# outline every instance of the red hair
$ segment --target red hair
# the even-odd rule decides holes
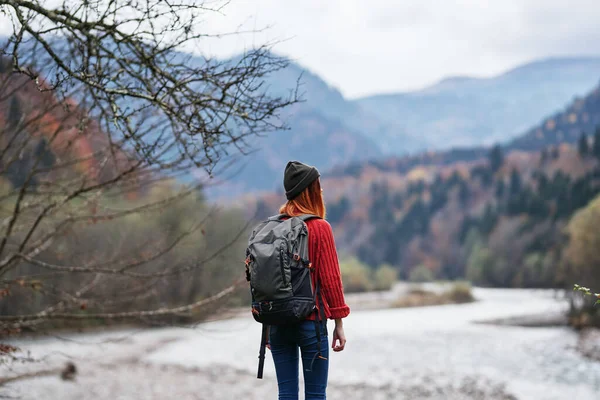
[[[315,179],[306,189],[297,196],[280,207],[279,213],[294,217],[303,214],[313,214],[325,219],[326,213],[326,209],[319,179]]]

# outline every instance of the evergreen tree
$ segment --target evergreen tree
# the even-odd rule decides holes
[[[0,57],[0,73],[2,73],[9,72],[12,68],[12,66],[7,58],[3,57]]]
[[[600,159],[600,127],[598,127],[595,132],[594,137],[594,141],[592,150],[593,156],[599,159]]]
[[[548,150],[545,148],[541,150],[540,157],[540,166],[541,166],[545,165],[549,157]]]
[[[471,176],[474,178],[478,178],[481,183],[482,187],[486,188],[491,186],[493,182],[494,172],[491,167],[483,166],[478,166],[473,168]]]
[[[19,100],[16,96],[12,96],[9,107],[8,114],[8,123],[10,127],[16,127],[21,119],[23,114],[21,105]]]
[[[342,220],[350,208],[350,204],[348,198],[344,196],[337,203],[331,204],[327,207],[327,218],[330,223],[334,224]]]
[[[498,221],[498,214],[494,209],[491,204],[488,203],[485,208],[485,210],[480,220],[479,227],[480,232],[485,235],[489,235],[495,227]]]
[[[496,185],[496,189],[495,192],[496,198],[500,199],[504,196],[505,190],[505,184],[504,180],[500,179],[502,180],[497,181]]]
[[[462,182],[459,188],[459,201],[462,206],[466,206],[468,202],[470,197],[470,191],[467,183],[466,182]]]
[[[547,177],[545,173],[539,173],[536,178],[537,178],[538,188],[538,192],[542,197],[546,197],[548,191],[549,183],[548,177]]]
[[[586,133],[582,132],[578,142],[578,148],[579,154],[581,158],[584,158],[588,156],[590,150],[589,147],[588,137]]]
[[[37,144],[34,153],[34,159],[39,160],[38,166],[42,168],[46,168],[50,167],[54,164],[55,160],[55,155],[51,151],[48,144],[47,140],[43,137]]]
[[[463,179],[460,174],[456,171],[455,170],[447,181],[447,184],[449,188],[459,184],[463,181]]]
[[[490,169],[491,167],[493,173],[497,172],[502,166],[504,163],[504,155],[502,149],[499,145],[495,145],[491,150],[488,156],[489,157]]]
[[[510,178],[510,183],[509,187],[510,195],[513,196],[517,194],[521,191],[522,185],[521,177],[520,176],[519,172],[515,169],[513,168]]]
[[[403,208],[404,204],[404,198],[402,193],[400,192],[399,192],[395,194],[393,198],[393,206],[397,209],[399,210]]]

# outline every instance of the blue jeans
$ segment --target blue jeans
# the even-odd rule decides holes
[[[298,400],[299,384],[299,368],[298,349],[300,349],[304,371],[305,395],[305,400],[326,399],[326,391],[328,376],[329,360],[316,357],[318,352],[315,325],[313,321],[305,321],[297,325],[289,326],[271,326],[269,339],[276,372],[279,390],[279,400]],[[327,333],[323,328],[326,324],[322,324],[320,349],[322,357],[328,358],[329,353]]]

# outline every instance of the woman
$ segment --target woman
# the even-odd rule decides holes
[[[325,318],[335,320],[335,327],[333,333],[332,348],[335,353],[344,350],[346,342],[342,321],[351,311],[345,303],[339,265],[331,226],[325,220],[325,206],[319,179],[320,175],[316,168],[296,161],[292,161],[287,164],[284,175],[284,186],[288,201],[280,209],[280,213],[290,216],[297,216],[303,214],[313,214],[322,218],[309,219],[306,223],[309,234],[309,259],[315,268],[314,278],[319,280]],[[279,390],[279,399],[298,399],[299,366],[298,348],[301,352],[304,375],[306,400],[325,399],[328,376],[328,356],[329,350],[327,345],[321,346],[321,357],[316,358],[319,348],[315,324],[316,312],[299,325],[289,326],[270,326],[269,343],[275,366]],[[328,342],[325,320],[321,330],[323,344]]]

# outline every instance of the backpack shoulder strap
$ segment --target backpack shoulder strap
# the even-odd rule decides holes
[[[272,216],[268,218],[268,221],[278,221],[287,216],[286,214],[278,214],[273,216]]]
[[[311,219],[320,219],[320,217],[316,215],[310,214],[303,214],[296,217],[300,219],[304,222],[305,222]],[[289,217],[287,214],[278,214],[268,218],[268,221],[278,221],[282,219],[282,218]]]
[[[297,217],[301,219],[301,220],[305,222],[311,219],[320,219],[322,218],[316,215],[308,214],[303,214]]]
[[[263,374],[266,350],[265,349],[268,341],[269,329],[268,325],[263,323],[262,326],[261,343],[259,351],[259,363],[257,375],[258,380],[263,378]]]

